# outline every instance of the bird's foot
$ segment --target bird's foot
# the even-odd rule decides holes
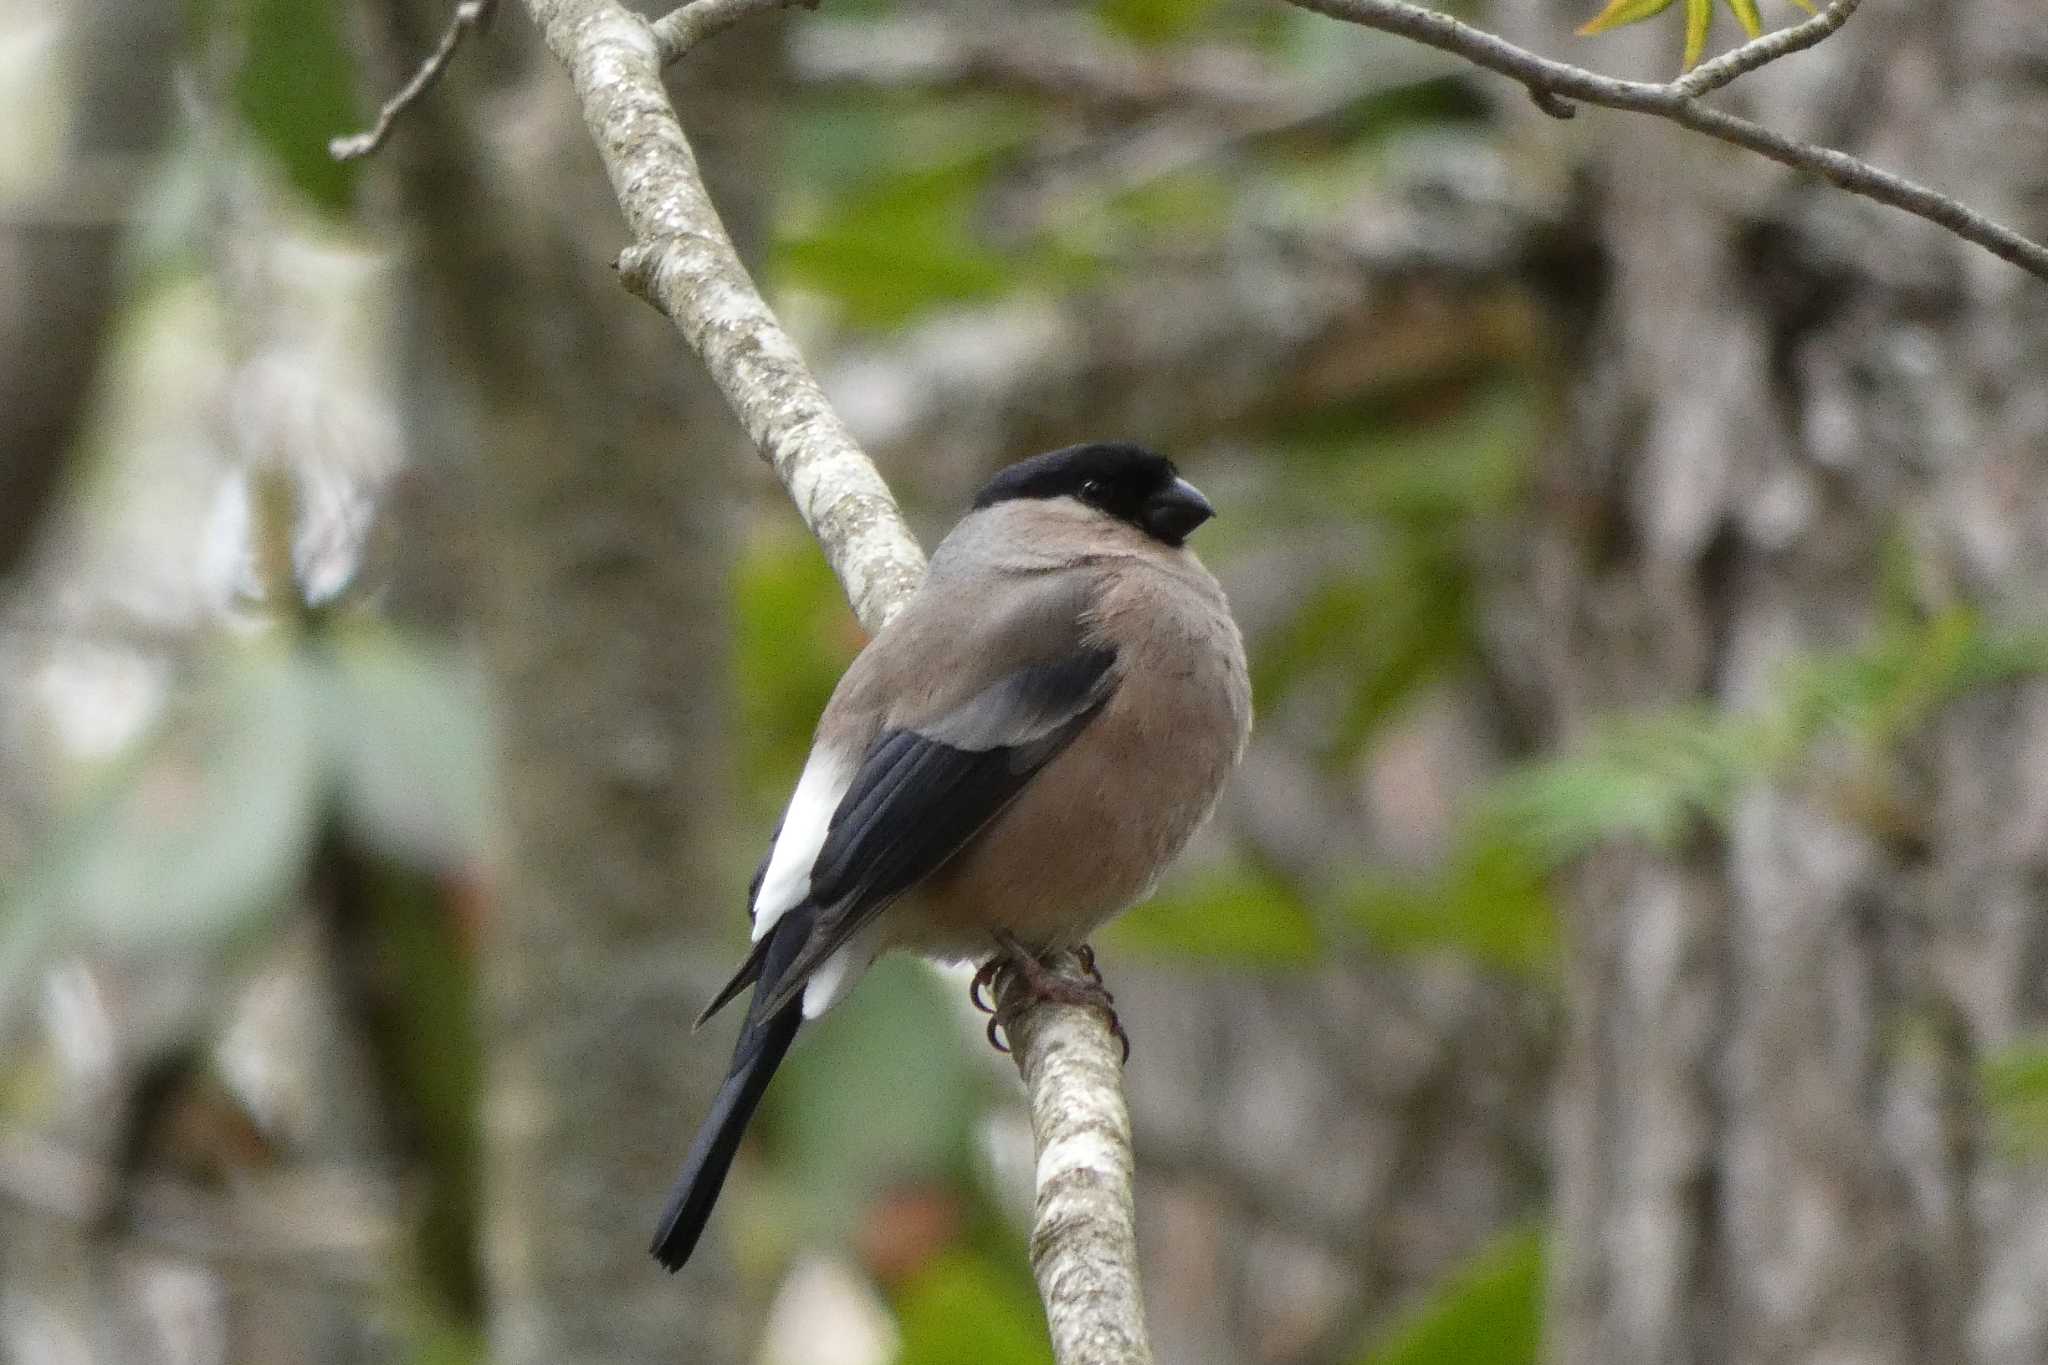
[[[991,1046],[1007,1053],[1008,1023],[1027,1002],[1055,1002],[1097,1009],[1105,1015],[1111,1034],[1121,1044],[1124,1061],[1130,1056],[1130,1041],[1115,1008],[1113,995],[1105,988],[1092,948],[1082,944],[1076,951],[1086,979],[1077,981],[1054,970],[1006,931],[995,934],[999,951],[978,969],[970,986],[970,999],[976,1008],[990,1015],[986,1030]],[[1004,1000],[1013,977],[1021,994]]]

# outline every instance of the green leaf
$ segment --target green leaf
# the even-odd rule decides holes
[[[1606,9],[1577,29],[1580,36],[1591,36],[1653,17],[1669,7],[1673,0],[1611,0]]]
[[[420,1298],[421,1332],[460,1352],[471,1345],[466,1327],[480,1294],[474,1260],[481,1174],[480,1131],[483,1059],[474,965],[457,908],[442,879],[375,863],[364,900],[378,968],[389,976],[386,1006],[371,1013],[368,1036],[387,1071],[402,1132],[408,1132],[426,1174],[417,1198],[415,1230],[421,1259],[411,1289]]]
[[[349,209],[356,172],[354,164],[334,161],[327,149],[330,138],[357,130],[356,75],[351,53],[339,30],[340,6],[296,0],[244,0],[244,60],[235,85],[236,103],[247,126],[281,166],[290,182],[318,207],[338,215]]]
[[[1631,835],[1668,848],[1688,833],[1696,820],[1719,819],[1742,779],[1762,773],[1768,752],[1757,726],[1700,706],[1612,720],[1578,753],[1530,765],[1502,780],[1493,791],[1483,822],[1496,838],[1514,841],[1545,863],[1565,860],[1608,838]]]
[[[1348,913],[1368,933],[1375,948],[1392,953],[1453,951],[1497,969],[1541,978],[1553,972],[1561,951],[1560,927],[1541,863],[1516,842],[1472,840],[1456,851],[1442,876],[1421,884],[1371,883],[1352,893]]]
[[[772,1130],[814,1218],[842,1229],[858,1211],[857,1201],[897,1180],[965,1170],[981,1105],[980,1062],[965,1050],[964,1031],[953,1025],[953,988],[921,963],[895,956],[877,963],[859,989],[807,1031],[806,1045],[792,1052],[771,1092]]]
[[[1590,36],[1651,18],[1668,8],[1673,0],[1611,0],[1606,9],[1577,30],[1583,36]],[[1686,26],[1683,68],[1688,70],[1697,65],[1704,54],[1714,12],[1714,0],[1686,0]],[[1726,0],[1728,7],[1751,39],[1761,36],[1763,29],[1762,17],[1755,0]],[[1809,0],[1794,0],[1804,9],[1813,13]]]
[[[1904,622],[1882,631],[1866,648],[1841,654],[1814,656],[1787,667],[1782,712],[1776,723],[1781,748],[1792,753],[1824,734],[1839,733],[1876,746],[1893,744],[1923,724],[1942,706],[1970,690],[2048,672],[2048,635],[2037,631],[1995,632],[1974,612],[1956,609],[1919,622]]]
[[[749,537],[734,575],[735,665],[746,770],[755,786],[752,794],[764,812],[786,799],[808,752],[812,731],[842,672],[863,643],[864,636],[815,540],[778,523],[775,529]]]
[[[815,230],[784,239],[777,247],[775,263],[790,281],[839,299],[856,325],[892,327],[935,305],[1000,296],[1016,284],[1018,263],[983,246],[973,231],[974,214],[993,165],[993,153],[980,153],[891,175],[828,206]]]
[[[1250,865],[1240,864],[1194,877],[1117,920],[1104,934],[1103,944],[1115,951],[1234,961],[1271,966],[1293,966],[1313,961],[1320,953],[1319,937],[1307,907],[1284,882]]]
[[[2048,1034],[2015,1042],[1985,1057],[1979,1068],[1985,1103],[2001,1145],[2017,1156],[2032,1158],[2048,1154]]]
[[[376,850],[429,868],[458,869],[482,862],[491,827],[492,749],[487,691],[480,669],[467,656],[431,649],[381,628],[338,629],[320,648],[319,721],[350,824]]]
[[[1358,1365],[1536,1365],[1540,1350],[1545,1269],[1544,1235],[1539,1228],[1526,1227],[1506,1233],[1448,1276],[1425,1304],[1383,1342],[1357,1357]]]
[[[1116,33],[1140,44],[1161,45],[1188,37],[1204,24],[1219,7],[1222,0],[1099,0],[1098,13],[1104,25]]]
[[[1756,0],[1726,0],[1730,9],[1751,39],[1761,36],[1763,29],[1762,17],[1757,7]]]
[[[1881,755],[1930,720],[1942,707],[1970,691],[2048,673],[2048,632],[1993,632],[1974,612],[1956,611],[1882,630],[1861,650],[1812,656],[1789,664],[1773,693],[1778,705],[1755,715],[1735,715],[1696,704],[1608,720],[1576,752],[1525,766],[1496,785],[1485,818],[1495,837],[1517,841],[1544,862],[1570,858],[1607,838],[1632,835],[1667,847],[1689,834],[1697,821],[1719,822],[1743,784],[1794,772],[1819,741],[1837,738]]]
[[[1338,761],[1356,753],[1386,719],[1422,685],[1457,667],[1469,656],[1471,645],[1470,576],[1456,551],[1440,544],[1431,533],[1394,530],[1388,534],[1384,556],[1361,573],[1350,573],[1304,588],[1295,614],[1261,646],[1253,662],[1254,694],[1271,700],[1302,686],[1341,689],[1342,707],[1333,717],[1326,757]]]
[[[1037,1303],[1019,1290],[1014,1279],[1000,1273],[978,1254],[959,1252],[940,1257],[914,1275],[898,1295],[896,1306],[903,1344],[895,1365],[1051,1365],[1052,1359],[1043,1314]]]
[[[1682,60],[1682,69],[1689,70],[1698,64],[1703,55],[1713,16],[1713,0],[1687,0],[1687,15],[1685,45]]]

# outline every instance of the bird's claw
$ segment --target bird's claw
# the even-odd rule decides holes
[[[994,1002],[997,985],[1006,961],[999,953],[980,966],[970,982],[970,1002],[977,1011],[994,1016],[998,1008]]]
[[[1007,1054],[1008,1024],[1022,1004],[1032,1001],[1051,1001],[1098,1009],[1105,1015],[1110,1033],[1122,1046],[1122,1061],[1128,1061],[1132,1045],[1115,1008],[1113,995],[1106,989],[1092,948],[1084,944],[1075,949],[1085,980],[1078,982],[1055,971],[1006,932],[995,935],[999,951],[978,969],[970,985],[970,1001],[977,1009],[990,1015],[985,1031],[992,1047]],[[1014,975],[1025,995],[1007,1004],[1002,1002],[1010,976]]]

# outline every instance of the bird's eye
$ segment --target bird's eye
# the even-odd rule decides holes
[[[1091,503],[1099,503],[1103,493],[1103,483],[1099,480],[1088,480],[1081,485],[1080,496],[1082,500]]]

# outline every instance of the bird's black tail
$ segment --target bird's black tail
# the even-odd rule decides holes
[[[747,1126],[771,1078],[797,1034],[802,1018],[800,995],[771,1016],[763,1018],[759,1006],[768,999],[808,934],[808,906],[792,910],[772,931],[753,998],[726,1079],[693,1142],[661,1218],[650,1252],[668,1271],[679,1270],[692,1254],[712,1211]]]

